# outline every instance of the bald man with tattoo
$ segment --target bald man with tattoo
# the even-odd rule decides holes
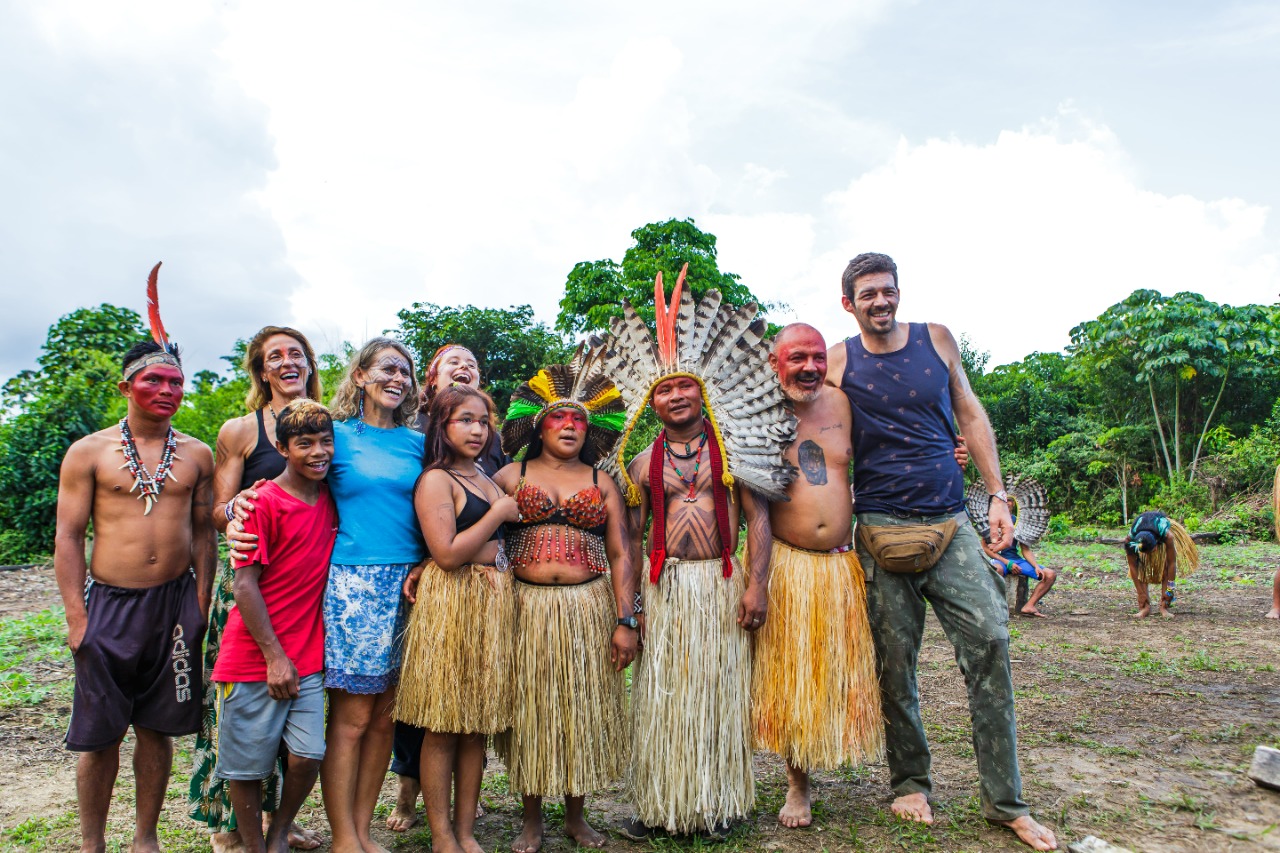
[[[873,644],[867,614],[863,571],[853,547],[848,467],[852,456],[850,402],[839,389],[825,385],[827,348],[819,331],[799,322],[783,329],[777,335],[768,361],[799,420],[797,439],[786,451],[786,460],[798,466],[801,474],[788,489],[789,500],[768,505],[773,540],[770,551],[769,621],[756,635],[751,709],[756,746],[779,754],[785,761],[789,789],[777,820],[788,828],[807,827],[812,821],[809,771],[879,759],[884,748]]]

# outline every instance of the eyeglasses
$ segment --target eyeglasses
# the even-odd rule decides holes
[[[465,428],[469,428],[474,425],[479,425],[488,430],[491,426],[490,421],[483,419],[476,419],[469,417],[450,419],[445,422],[448,424],[459,424]]]

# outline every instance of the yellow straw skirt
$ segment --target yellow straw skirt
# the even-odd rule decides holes
[[[1200,560],[1197,546],[1184,526],[1171,519],[1165,542],[1160,544],[1149,552],[1137,554],[1137,571],[1130,569],[1130,578],[1136,581],[1151,584],[1163,583],[1167,548],[1175,547],[1176,573],[1179,578],[1190,575],[1199,568]]]
[[[514,714],[512,728],[495,739],[496,750],[507,766],[510,790],[530,796],[582,796],[610,785],[624,775],[629,754],[630,732],[626,709],[625,677],[610,662],[611,642],[617,611],[608,574],[582,584],[563,586],[544,586],[515,582],[515,635],[511,677],[514,688]]]
[[[628,780],[629,795],[643,824],[682,834],[710,829],[750,813],[755,803],[750,720],[751,636],[736,623],[737,611],[745,585],[745,571],[735,558],[732,579],[723,578],[721,560],[687,561],[667,560],[657,585],[649,584],[647,565],[642,583],[647,632],[633,679],[632,704],[634,724],[633,761]]]
[[[510,573],[496,573],[496,591],[481,568],[469,565],[448,573],[429,560],[418,587],[417,600],[409,617],[398,696],[393,716],[398,720],[436,732],[494,734],[511,725],[511,699],[510,664],[512,648],[513,593]]]
[[[752,689],[753,724],[756,748],[768,749],[801,769],[833,769],[847,762],[879,761],[883,754],[883,726],[874,650],[867,614],[864,573],[855,552],[835,554],[802,550],[775,539],[772,546],[767,621],[754,637],[755,656]]]

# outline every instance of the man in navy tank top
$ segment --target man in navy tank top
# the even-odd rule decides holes
[[[856,522],[867,530],[916,526],[957,524],[939,559],[924,571],[889,571],[875,561],[863,536],[855,537],[866,576],[869,617],[876,648],[894,813],[905,819],[932,824],[930,754],[919,708],[917,666],[927,600],[953,645],[968,691],[983,814],[989,821],[1012,829],[1023,843],[1036,850],[1057,849],[1055,835],[1031,817],[1021,789],[1004,583],[984,559],[981,543],[964,510],[963,473],[954,460],[957,423],[991,495],[991,540],[998,550],[1010,546],[1013,530],[991,425],[964,372],[957,343],[945,325],[921,323],[901,324],[895,319],[899,301],[897,267],[887,255],[866,252],[852,260],[842,276],[843,308],[854,316],[862,333],[829,349],[827,382],[842,389],[851,403]]]

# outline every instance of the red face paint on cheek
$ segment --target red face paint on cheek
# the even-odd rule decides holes
[[[182,385],[183,375],[178,369],[163,364],[146,368],[132,380],[131,394],[134,401],[143,411],[158,417],[172,416],[180,406],[184,392]]]

